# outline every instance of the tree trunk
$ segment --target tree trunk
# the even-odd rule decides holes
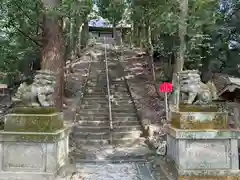
[[[63,35],[62,28],[62,21],[59,17],[51,15],[46,11],[45,12],[43,19],[43,37],[42,60],[41,69],[45,70],[49,70],[55,73],[57,77],[56,81],[55,94],[55,105],[57,109],[57,110],[61,111],[62,109],[63,96],[64,66],[64,51],[65,51]],[[60,1],[58,0],[42,0],[43,4],[45,8],[56,8],[60,5]]]
[[[153,50],[154,52],[152,42],[151,25],[150,27],[149,23],[147,23],[148,28],[147,29],[147,37],[149,56],[149,61],[151,65],[151,69],[153,80],[154,81],[156,81],[155,66],[153,56]]]
[[[186,51],[186,41],[187,25],[187,21],[186,21],[188,14],[188,0],[181,0],[180,3],[180,17],[179,30],[180,44],[179,57],[176,63],[176,67],[175,71],[178,72],[182,71],[183,70],[184,62],[184,58]]]
[[[207,83],[210,79],[211,81],[211,74],[209,66],[210,64],[210,58],[208,56],[208,51],[209,49],[207,45],[209,42],[208,38],[205,37],[209,34],[208,33],[206,29],[206,25],[202,25],[202,33],[204,37],[203,41],[202,39],[201,50],[201,62],[202,66],[201,73],[201,79],[203,83]]]
[[[81,44],[81,49],[85,48],[87,44],[88,40],[89,33],[88,26],[88,21],[86,20],[85,19],[81,33],[81,40],[80,38]]]
[[[77,52],[77,48],[76,48],[78,43],[79,35],[79,31],[78,31],[80,27],[80,22],[81,22],[79,17],[76,15],[76,17],[74,19],[72,30],[72,42],[71,46],[72,50],[72,54],[76,54]]]
[[[114,21],[113,26],[113,37],[115,41],[117,38],[117,32],[116,27],[116,23]]]
[[[65,57],[68,58],[70,53],[71,47],[71,37],[69,32],[71,32],[71,22],[70,18],[65,18],[64,21],[64,25],[63,30],[64,34],[63,32],[65,39],[66,42],[65,47]]]

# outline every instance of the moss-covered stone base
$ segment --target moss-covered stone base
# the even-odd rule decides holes
[[[179,104],[179,111],[182,112],[217,112],[218,110],[218,106],[216,104],[202,105],[193,105],[183,104]]]
[[[182,176],[178,177],[178,180],[240,180],[240,177],[238,176]]]
[[[56,142],[68,135],[70,132],[71,127],[64,127],[64,128],[59,130],[52,133],[48,133],[40,132],[39,133],[35,132],[11,132],[3,131],[5,130],[0,131],[0,141],[15,142],[26,142],[45,143],[50,143]]]
[[[171,126],[175,128],[182,129],[228,129],[228,122],[227,113],[223,112],[171,112]]]
[[[5,118],[4,131],[19,132],[54,132],[58,130],[63,128],[63,121],[61,113],[55,113],[53,109],[41,108],[34,108],[30,109],[26,108],[21,108],[23,109],[15,109],[12,114],[8,114]]]

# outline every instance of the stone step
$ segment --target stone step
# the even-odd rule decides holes
[[[87,126],[79,125],[79,124],[74,126],[73,129],[74,132],[82,132],[80,133],[89,132],[97,133],[102,132],[108,132],[110,131],[109,126],[110,126],[110,122],[105,126]],[[139,125],[128,126],[126,125],[118,125],[114,124],[112,132],[118,132],[122,133],[136,131],[141,131],[141,126]]]
[[[134,112],[112,112],[113,118],[122,117],[137,117],[137,114]]]
[[[112,134],[112,138],[118,140],[116,139],[121,139],[130,138],[135,139],[139,138],[142,133],[142,131],[140,130],[130,130],[128,131],[113,131]]]
[[[107,111],[91,111],[84,109],[86,110],[81,110],[80,115],[82,117],[87,117],[85,116],[91,117],[95,116],[100,117],[104,117],[108,118],[109,114],[110,113],[106,110]]]
[[[107,131],[97,132],[91,132],[73,131],[72,133],[73,139],[77,139],[92,140],[107,140],[112,138],[114,140],[121,140],[119,141],[126,139],[138,139],[142,133],[143,132],[139,130],[135,130],[126,132],[114,132],[110,133],[110,129],[109,128],[105,130]]]
[[[109,126],[110,122],[109,124],[109,120],[104,121],[90,120],[88,121],[84,120],[86,121],[82,120],[84,121],[79,120],[77,123],[77,125],[86,126],[95,126],[104,127]],[[137,120],[133,119],[135,120],[129,121],[117,121],[113,120],[113,126],[120,126],[124,124],[126,126],[136,126],[140,124]]]
[[[128,132],[137,131],[141,131],[142,129],[142,128],[139,123],[139,125],[130,126],[123,124],[119,125],[117,125],[113,126],[113,131],[114,133],[117,132],[115,133],[120,132]]]
[[[80,133],[89,132],[97,133],[101,132],[99,133],[108,132],[110,131],[109,126],[110,124],[109,123],[105,126],[89,126],[75,125],[73,128],[73,132],[82,132]]]
[[[89,109],[85,107],[86,108],[81,108],[80,110],[80,114],[83,113],[93,114],[101,112],[99,113],[109,113],[109,108],[107,105],[106,107],[91,109]],[[134,113],[136,112],[134,108],[133,107],[128,109],[126,109],[123,107],[112,107],[111,111],[113,112],[111,113]]]
[[[102,98],[104,99],[83,99],[83,101],[82,105],[88,104],[88,105],[103,104],[108,104],[108,102],[107,98]]]
[[[112,93],[111,96],[113,96],[114,99],[122,99],[131,100],[130,97],[130,95],[128,94],[116,94]]]
[[[112,145],[121,145],[132,144],[137,140],[138,140],[137,136],[136,138],[129,138],[125,137],[127,138],[116,139],[112,139],[111,142]],[[140,135],[139,136],[140,138]]]
[[[107,100],[107,95],[106,94],[102,94],[92,93],[90,94],[86,94],[84,95],[84,99],[95,99],[93,100],[98,99],[102,99],[106,98]]]
[[[87,84],[87,88],[95,89],[102,90],[106,90],[107,88],[108,87],[102,84]]]
[[[88,104],[103,103],[108,102],[108,98],[107,97],[103,97],[103,98],[94,99],[90,98],[84,98],[83,101],[84,99],[83,105],[84,103],[86,104],[85,102],[88,101],[87,104]],[[124,104],[129,105],[127,104],[132,104],[132,102],[130,98],[128,99],[124,99],[116,98],[111,100],[112,104]]]
[[[75,132],[74,130],[73,134],[73,138],[88,140],[106,140],[110,139],[109,128],[108,128],[106,132],[81,132],[79,131]]]
[[[114,76],[116,77],[112,77],[111,83],[114,84],[125,84],[124,79],[120,79],[122,80],[119,79],[123,77],[120,77],[121,75],[118,77]],[[114,72],[113,70],[112,72]]]
[[[109,122],[109,117],[107,116],[83,116],[79,114],[80,115],[76,115],[76,120],[79,121],[105,121]],[[137,117],[135,116],[133,117],[115,117],[113,118],[113,122],[127,122],[138,121]]]
[[[102,158],[100,156],[100,159],[97,155],[93,155],[90,157],[87,155],[83,153],[73,153],[72,157],[73,156],[75,158],[76,166],[80,168],[80,164],[82,168],[82,164],[84,163],[91,164],[97,164],[99,165],[109,163],[109,164],[126,163],[134,163],[132,162],[141,163],[145,163],[152,159],[151,156],[155,155],[153,154],[147,154],[137,155],[131,154],[133,155],[119,156],[112,156],[110,155],[106,157]],[[83,172],[87,173],[93,173],[89,171],[89,172],[87,170]]]
[[[77,144],[82,146],[87,145],[93,145],[91,146],[100,145],[106,145],[110,144],[110,140],[108,139],[93,139],[89,140],[88,138],[88,140],[84,139],[74,138],[74,142]]]
[[[94,104],[84,104],[80,105],[80,109],[94,109],[107,108],[109,107],[108,103],[103,103],[99,104],[101,103],[97,104],[96,103]],[[135,109],[133,105],[132,104],[128,104],[123,106],[117,105],[115,103],[111,103],[112,110],[114,111],[114,109],[115,109],[130,110],[128,109],[132,110]]]
[[[126,87],[119,86],[115,85],[110,85],[110,90],[113,91],[126,92],[128,92]]]
[[[111,83],[110,85],[111,89],[114,88],[118,87],[119,88],[125,88],[126,90],[126,85],[124,84],[119,84]]]
[[[106,95],[107,94],[107,90],[95,88],[86,88],[86,90],[85,95],[89,94],[90,95],[94,93],[95,94],[102,94]]]
[[[79,114],[82,116],[88,116],[95,115],[104,116],[108,115],[108,111],[100,111],[94,110],[96,111],[91,111],[87,109],[82,110],[84,109],[80,110]],[[114,117],[136,117],[137,114],[134,112],[116,112],[112,111],[113,118]]]

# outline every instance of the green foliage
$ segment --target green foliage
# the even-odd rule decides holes
[[[127,6],[125,0],[97,0],[96,3],[99,9],[99,14],[104,18],[108,19],[114,26],[122,19],[123,15],[124,12]]]
[[[41,45],[38,39],[39,35],[40,25],[39,9],[40,5],[39,1],[35,0],[31,1],[27,0],[20,0],[22,1],[14,0],[1,0],[1,10],[0,23],[1,35],[0,42],[1,40],[0,55],[1,53],[0,62],[0,70],[5,75],[0,77],[1,82],[11,84],[13,80],[19,79],[20,69],[20,64],[25,63],[25,66],[29,66],[28,65],[25,59],[26,55],[31,52],[37,51]]]
[[[232,4],[232,10],[224,14],[219,11],[219,1],[211,0],[201,0],[191,1],[189,0],[188,10],[186,43],[187,47],[184,66],[187,69],[200,69],[203,71],[208,71],[228,73],[229,74],[239,76],[238,64],[239,60],[240,43],[235,43],[237,47],[232,50],[228,48],[230,40],[235,40],[235,42],[240,42],[239,36],[240,30],[239,22],[240,20],[239,12],[240,8],[240,3],[237,1]],[[146,39],[146,36],[144,37],[146,26],[151,26],[152,32],[152,40],[154,45],[154,49],[169,60],[172,53],[178,55],[179,49],[179,36],[178,32],[179,28],[179,15],[180,9],[179,9],[181,1],[167,0],[160,1],[148,0],[129,0],[128,3],[131,4],[131,18],[135,26],[134,33],[136,33],[136,38]]]
[[[0,0],[0,44],[1,42],[0,51],[1,56],[0,59],[0,83],[6,83],[11,85],[15,81],[19,81],[25,77],[33,73],[30,73],[31,65],[36,59],[40,59],[40,53],[42,45],[41,41],[42,35],[43,6],[41,1],[37,0]],[[86,19],[92,9],[93,4],[93,0],[86,0],[82,1],[76,0],[64,0],[61,2],[61,6],[51,10],[49,13],[59,15],[67,22],[71,24],[71,27],[77,26],[74,30],[66,29],[66,44],[73,42],[68,42],[67,38],[77,39],[76,37],[78,34],[79,30],[78,30],[84,19]]]

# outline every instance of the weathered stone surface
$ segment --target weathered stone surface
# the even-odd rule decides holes
[[[174,161],[178,170],[180,170],[177,172],[183,175],[187,175],[184,173],[200,173],[201,175],[201,170],[204,170],[204,172],[208,172],[211,170],[221,169],[224,170],[234,170],[239,169],[238,158],[238,148],[237,139],[229,139],[229,136],[225,137],[217,138],[213,136],[207,132],[200,132],[195,138],[185,136],[174,136],[173,129],[167,137],[167,147],[168,151],[167,152],[168,157]],[[176,135],[180,133],[175,133]],[[206,135],[203,134],[206,133]]]
[[[210,141],[210,140],[207,142],[203,140],[204,141],[199,141],[193,140],[195,141],[184,142],[180,141],[178,146],[186,146],[181,148],[179,151],[179,155],[180,169],[227,169],[231,168],[230,163],[231,158],[228,155],[229,153],[227,149],[231,147],[228,141]]]
[[[6,171],[34,171],[36,172],[41,171],[39,172],[44,171],[45,160],[44,155],[45,153],[46,155],[46,147],[44,144],[28,143],[23,143],[9,142],[3,144],[3,157],[4,155],[3,164],[3,169]]]
[[[171,125],[176,128],[183,129],[228,129],[228,118],[227,120],[228,114],[225,112],[171,112]]]
[[[56,74],[52,72],[48,71],[38,71],[35,77],[34,78],[33,84],[29,85],[25,83],[22,83],[19,87],[17,92],[13,98],[13,101],[17,104],[19,104],[27,106],[34,106],[39,107],[41,106],[46,107],[50,107],[54,105],[54,100],[53,95],[56,82]]]
[[[0,141],[17,142],[34,142],[38,143],[43,142],[45,143],[50,142],[56,142],[58,141],[69,134],[70,130],[70,128],[69,127],[65,127],[62,129],[51,133],[37,132],[9,132],[1,130],[0,133]]]
[[[63,128],[63,123],[62,114],[60,113],[54,113],[50,114],[10,114],[6,115],[5,120],[4,131],[21,132],[53,132],[62,128]]]
[[[209,104],[214,100],[218,98],[217,96],[217,92],[216,88],[212,82],[209,82],[205,84],[201,82],[200,73],[196,70],[189,70],[185,71],[179,72],[176,74],[174,74],[174,79],[173,83],[174,87],[174,90],[172,98],[172,103],[177,106],[180,102],[186,104]],[[197,99],[196,101],[194,100]]]
[[[5,173],[0,173],[0,180],[34,180],[32,179],[37,180],[55,180],[55,175],[50,174],[46,175],[47,174],[41,173],[35,174],[31,172],[23,172],[25,173],[21,172],[22,173],[14,172],[3,172]]]
[[[38,136],[47,137],[45,136],[49,135],[55,136],[55,139],[51,141],[50,139],[46,142],[43,140],[39,142],[34,142],[34,140],[22,141],[15,137],[15,136],[19,137],[19,134],[24,137],[23,133],[27,136],[34,135],[34,133],[26,133],[16,132],[15,133],[11,132],[12,141],[8,142],[9,138],[10,132],[0,131],[0,166],[0,180],[28,180],[32,179],[41,180],[54,180],[56,176],[59,169],[65,165],[68,159],[68,147],[69,127],[60,131],[53,133],[35,133],[36,134],[42,134]]]
[[[240,180],[240,177],[236,176],[182,176],[178,177],[178,180]]]
[[[168,134],[176,139],[238,139],[239,136],[240,138],[240,131],[236,130],[232,130],[230,131],[226,129],[227,130],[196,130],[198,129],[187,130],[170,127],[168,129]]]

